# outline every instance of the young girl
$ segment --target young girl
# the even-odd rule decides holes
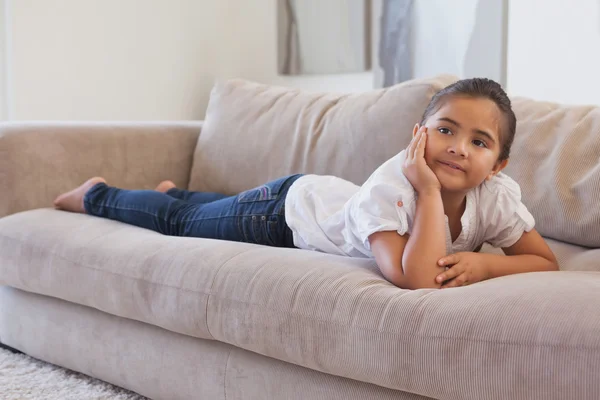
[[[487,79],[467,79],[456,82],[437,93],[427,107],[420,123],[415,125],[410,145],[377,169],[362,186],[331,176],[297,174],[284,177],[234,196],[179,190],[171,181],[164,181],[154,191],[144,190],[131,191],[108,186],[102,177],[92,178],[79,187],[58,197],[54,203],[57,208],[113,219],[169,235],[220,239],[283,247],[293,247],[355,257],[374,257],[384,277],[398,287],[412,289],[462,286],[495,277],[522,272],[559,270],[554,255],[534,228],[533,218],[521,201],[519,185],[500,171],[506,166],[516,127],[516,119],[509,99],[498,83]],[[503,249],[505,256],[477,253],[484,241]]]

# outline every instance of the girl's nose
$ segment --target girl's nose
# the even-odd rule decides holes
[[[448,148],[448,152],[459,156],[465,158],[468,156],[466,144],[461,141],[456,141]]]

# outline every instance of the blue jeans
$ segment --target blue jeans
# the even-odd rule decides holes
[[[292,183],[303,175],[297,174],[281,178],[233,196],[228,196],[216,193],[194,192],[178,189],[172,189],[165,193],[149,190],[126,190],[108,186],[102,182],[95,185],[84,195],[84,206],[87,214],[112,219],[172,236],[200,237],[244,242],[281,247],[294,247],[292,233],[285,220],[285,198]]]

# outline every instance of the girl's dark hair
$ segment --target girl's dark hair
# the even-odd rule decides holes
[[[446,87],[434,95],[424,112],[421,121],[422,126],[429,117],[440,109],[447,97],[462,96],[477,98],[485,98],[493,101],[504,116],[504,126],[501,133],[502,148],[498,159],[501,161],[509,158],[510,149],[512,145],[516,129],[516,117],[512,109],[510,100],[500,84],[490,79],[484,78],[473,78],[460,80]]]

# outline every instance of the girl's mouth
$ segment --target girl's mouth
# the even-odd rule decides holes
[[[448,168],[456,171],[465,172],[464,169],[457,164],[451,162],[443,161],[438,161],[438,163]]]

